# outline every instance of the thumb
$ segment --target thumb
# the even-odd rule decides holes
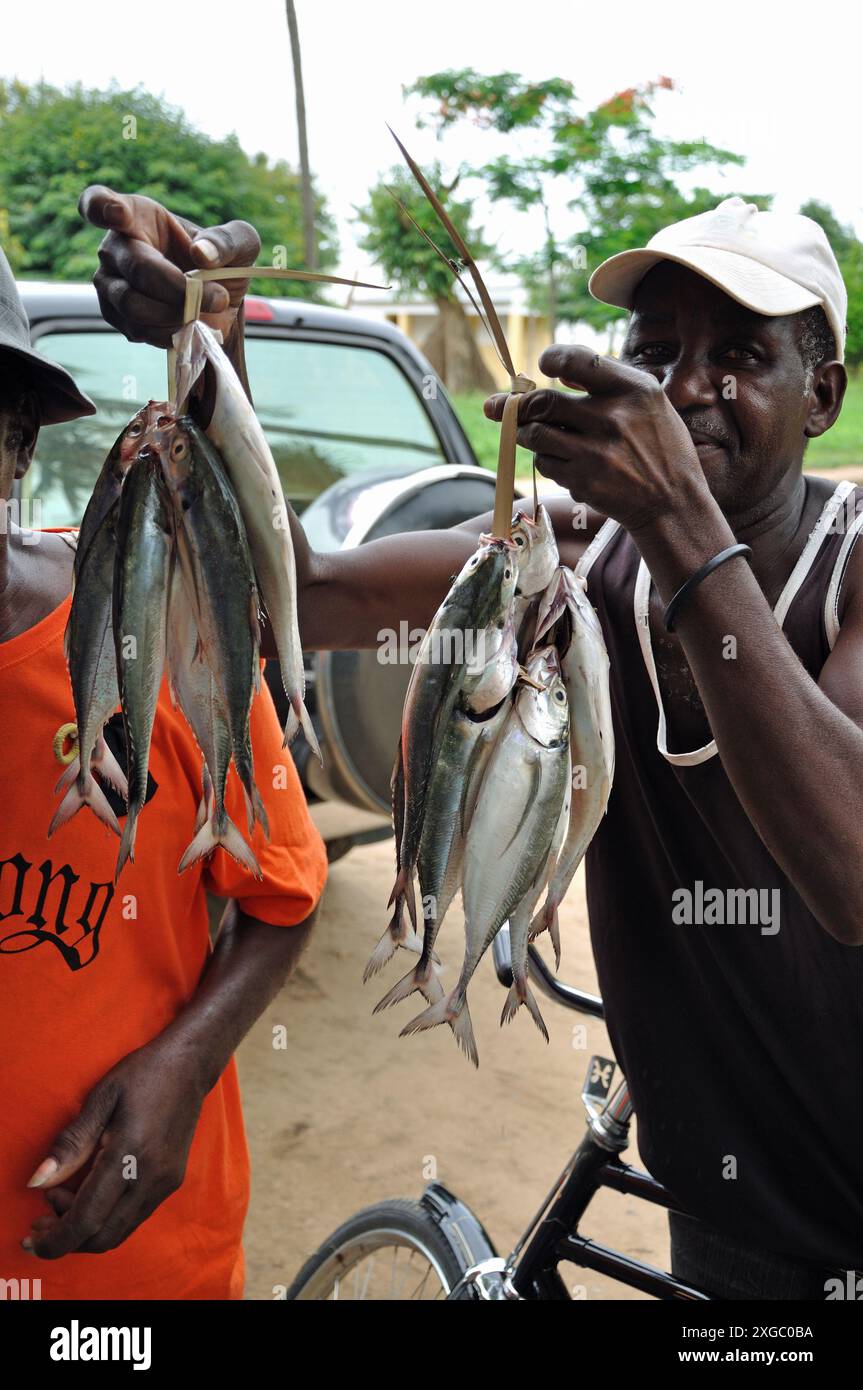
[[[257,231],[247,222],[235,220],[225,224],[203,229],[195,233],[190,248],[191,256],[201,268],[253,265],[260,251],[261,243]]]
[[[134,212],[129,196],[116,192],[107,185],[89,185],[80,196],[78,204],[79,215],[91,224],[100,228],[130,234],[134,223]]]
[[[89,1093],[78,1115],[57,1136],[51,1146],[49,1154],[39,1165],[27,1183],[28,1188],[53,1187],[65,1181],[84,1166],[94,1153],[114,1109],[118,1098],[116,1089],[102,1082]]]

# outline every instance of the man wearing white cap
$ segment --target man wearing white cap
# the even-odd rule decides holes
[[[801,472],[806,443],[836,422],[846,385],[843,355],[847,295],[824,232],[808,218],[764,213],[734,197],[600,266],[589,283],[594,295],[632,311],[620,362],[577,346],[550,346],[538,364],[544,373],[584,392],[538,390],[520,399],[520,442],[535,454],[538,468],[572,495],[549,503],[563,563],[579,568],[602,624],[610,655],[617,766],[608,812],[586,856],[592,939],[613,1047],[631,1086],[643,1159],[687,1215],[672,1214],[672,1266],[678,1276],[724,1298],[823,1298],[836,1269],[863,1269],[863,1121],[859,1063],[863,1047],[863,635],[863,548],[854,545],[863,516],[863,492]],[[382,627],[426,625],[491,516],[449,530],[396,536],[332,555],[315,555],[295,527],[302,638],[307,648],[374,646]],[[97,283],[106,317],[124,332],[155,341],[179,320],[182,304],[165,244],[162,276],[154,253],[109,230]],[[485,413],[500,420],[504,397],[492,397]]]

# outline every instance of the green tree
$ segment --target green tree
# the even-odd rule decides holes
[[[7,211],[9,243],[15,248],[16,268],[23,276],[76,280],[92,276],[101,232],[81,222],[76,205],[82,187],[95,182],[156,198],[178,213],[206,227],[239,216],[255,224],[262,237],[261,260],[303,269],[304,253],[300,190],[296,173],[283,161],[272,165],[262,153],[249,158],[233,135],[217,141],[194,129],[182,112],[141,89],[94,91],[75,85],[64,92],[44,84],[30,87],[17,82],[0,82],[0,211]],[[318,196],[316,224],[319,266],[334,265],[337,254],[334,222]],[[265,281],[267,293],[309,297],[310,287],[298,282]]]
[[[856,370],[863,361],[863,245],[854,232],[852,227],[841,224],[829,206],[816,200],[810,200],[801,207],[800,212],[816,221],[824,230],[836,256],[848,293],[847,323],[848,327],[845,352],[845,359],[848,366]]]
[[[550,317],[553,334],[558,320],[587,321],[598,327],[621,315],[621,310],[599,304],[586,293],[589,274],[606,256],[642,244],[664,225],[714,206],[721,196],[701,187],[686,194],[678,187],[677,178],[705,166],[741,165],[742,157],[702,141],[665,141],[654,134],[651,101],[656,91],[674,88],[668,77],[621,92],[591,110],[581,111],[572,84],[559,78],[533,83],[510,71],[486,76],[471,69],[442,71],[419,79],[405,91],[427,100],[432,107],[417,123],[432,126],[440,134],[462,120],[504,136],[517,134],[524,148],[515,153],[505,152],[471,172],[482,178],[491,201],[506,200],[523,213],[540,211],[544,226],[543,244],[533,253],[507,262],[528,288],[532,306]],[[555,226],[551,210],[559,201],[557,190],[565,186],[569,227]]]
[[[458,263],[458,252],[410,174],[398,167],[370,190],[368,204],[355,210],[367,229],[360,242],[402,295],[422,295],[434,301],[438,318],[421,347],[439,376],[452,392],[494,391],[495,383],[481,356],[468,319],[456,294],[454,276],[417,229],[417,225],[448,256]],[[439,165],[423,170],[476,259],[486,256],[490,249],[480,228],[474,223],[472,202],[453,199],[459,176],[445,186]],[[407,216],[391,194],[395,194],[411,216]]]

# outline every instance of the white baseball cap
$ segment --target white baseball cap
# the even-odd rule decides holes
[[[645,248],[626,251],[610,257],[593,272],[588,285],[589,293],[602,302],[631,309],[636,289],[645,274],[660,261],[670,260],[701,274],[736,301],[764,316],[791,315],[820,303],[835,338],[838,360],[844,360],[847,305],[847,292],[834,254],[821,226],[807,216],[760,210],[736,195],[721,202],[716,208],[666,227],[652,237]]]

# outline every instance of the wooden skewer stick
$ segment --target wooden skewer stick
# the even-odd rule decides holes
[[[510,392],[505,403],[500,434],[493,520],[491,533],[495,538],[510,539],[514,493],[518,396],[536,388],[534,382],[516,372],[499,317],[471,252],[452,221],[438,196],[395,132],[388,127],[410,170],[456,248],[475,285],[485,315],[479,317],[490,334],[500,361],[510,378]],[[417,228],[461,283],[458,269],[422,229]],[[406,208],[400,203],[408,218],[417,225]]]

